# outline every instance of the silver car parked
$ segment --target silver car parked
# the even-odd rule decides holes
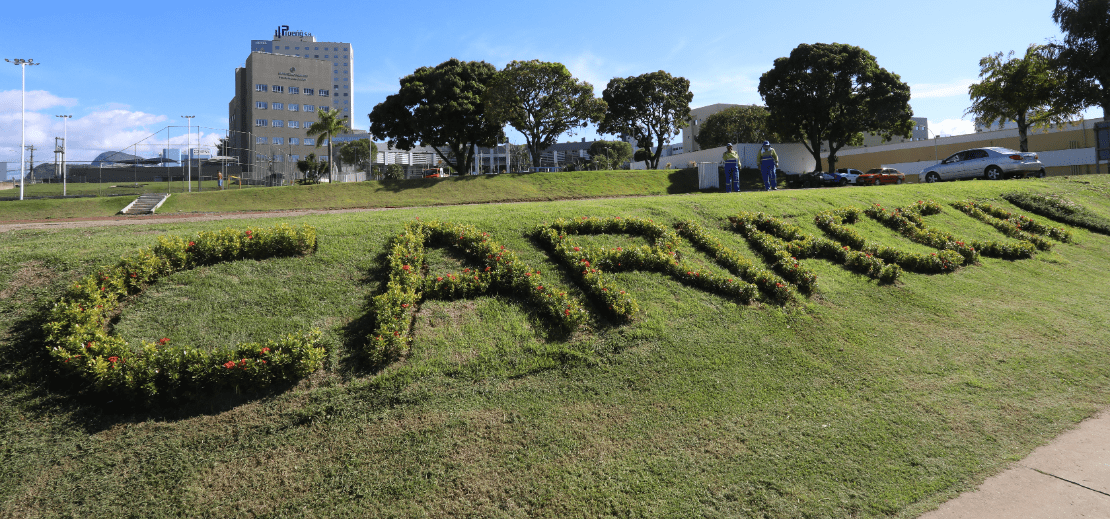
[[[1036,153],[1030,152],[1023,152],[1001,147],[985,147],[961,151],[936,164],[923,169],[919,176],[919,182],[930,182],[966,178],[985,178],[991,180],[996,180],[1008,177],[1024,177],[1030,174],[1040,177],[1045,177],[1045,170]]]

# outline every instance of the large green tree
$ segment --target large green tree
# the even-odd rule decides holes
[[[434,147],[442,160],[459,171],[471,171],[473,164],[475,146],[491,147],[504,140],[502,126],[485,114],[481,99],[498,70],[488,63],[480,61],[460,61],[453,58],[434,67],[422,67],[400,80],[400,90],[375,107],[369,115],[371,121],[370,132],[379,137],[390,139],[399,149],[413,149],[417,144]]]
[[[605,114],[605,103],[594,96],[593,87],[587,82],[577,80],[563,64],[532,60],[511,62],[497,74],[487,90],[484,100],[487,114],[496,120],[506,122],[524,135],[531,156],[532,166],[539,166],[542,152],[556,143],[556,139],[563,134],[572,135],[575,128],[599,122]]]
[[[723,146],[729,143],[755,143],[764,141],[781,142],[780,138],[768,128],[769,111],[765,108],[760,106],[734,106],[710,115],[701,123],[699,133],[694,137],[700,149],[709,149]]]
[[[975,116],[975,122],[988,128],[997,122],[1013,121],[1017,124],[1020,151],[1028,151],[1028,131],[1033,128],[1042,128],[1068,121],[1080,114],[1082,107],[1066,95],[1064,87],[1066,81],[1065,74],[1054,66],[1046,46],[1030,45],[1022,58],[1015,57],[1012,51],[1005,57],[1001,52],[981,59],[980,82],[971,85],[968,90],[973,105],[965,112]]]
[[[335,158],[332,139],[335,136],[346,132],[348,128],[346,118],[341,116],[337,110],[327,110],[321,109],[317,111],[318,120],[309,126],[306,130],[306,135],[317,138],[315,146],[318,148],[326,141],[328,148],[328,176],[329,184],[332,180],[332,175],[335,169]]]
[[[830,171],[835,171],[836,153],[846,145],[862,143],[864,132],[872,132],[887,141],[895,136],[911,137],[913,128],[912,111],[909,105],[910,89],[897,75],[882,68],[868,51],[850,44],[800,44],[788,56],[776,59],[773,68],[761,76],[758,89],[770,112],[769,127],[787,141],[800,141],[812,155],[820,171],[822,144],[827,141],[829,147],[828,166]]]
[[[593,162],[604,169],[614,169],[618,166],[630,160],[633,155],[632,145],[627,142],[616,140],[612,141],[606,140],[599,140],[592,143],[588,150]]]
[[[689,124],[690,103],[694,94],[689,90],[690,82],[685,78],[672,76],[663,70],[632,77],[610,79],[602,97],[608,108],[599,129],[600,133],[631,136],[636,139],[639,147],[650,150],[655,146],[649,161],[649,169],[657,169],[663,146]]]
[[[1110,121],[1110,0],[1057,0],[1053,14],[1053,18],[1065,35],[1064,41],[1052,45],[1058,65],[1066,74],[1069,80],[1066,90],[1073,102],[1082,106],[1100,106],[1103,111],[1103,121]]]
[[[341,147],[338,154],[344,163],[356,165],[362,171],[370,172],[370,165],[377,152],[377,145],[368,139],[359,139],[345,144]]]

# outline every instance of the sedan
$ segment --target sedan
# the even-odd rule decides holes
[[[897,169],[889,168],[875,168],[869,170],[865,173],[858,176],[856,182],[861,185],[899,184],[905,183],[905,175]]]
[[[944,180],[967,178],[983,178],[994,180],[1010,177],[1024,177],[1030,174],[1040,177],[1045,177],[1045,170],[1036,153],[1015,151],[1011,149],[998,147],[986,147],[961,151],[936,164],[923,169],[919,177],[920,181],[929,183]]]

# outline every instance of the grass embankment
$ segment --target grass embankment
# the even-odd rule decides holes
[[[799,307],[741,305],[654,273],[626,272],[611,277],[637,300],[642,311],[626,325],[601,320],[567,335],[509,296],[421,302],[413,329],[412,354],[377,371],[363,366],[353,354],[371,330],[365,303],[386,281],[378,261],[387,239],[415,217],[473,224],[516,252],[557,287],[583,297],[571,278],[526,235],[533,226],[558,217],[642,217],[669,224],[688,218],[699,222],[728,246],[757,259],[744,240],[719,226],[739,210],[770,212],[820,236],[812,217],[819,211],[848,205],[897,207],[932,198],[945,209],[925,222],[969,239],[1010,240],[947,204],[975,197],[1015,210],[998,196],[1007,191],[1056,192],[1104,217],[1110,217],[1106,176],[1003,183],[974,182],[767,193],[697,195],[406,210],[250,221],[256,225],[309,223],[319,230],[319,250],[304,258],[233,262],[176,274],[156,284],[126,308],[115,329],[135,341],[164,338],[201,347],[320,327],[330,348],[328,368],[293,388],[264,395],[224,395],[199,403],[140,411],[119,409],[110,397],[95,399],[57,379],[37,360],[34,309],[96,266],[112,263],[125,251],[152,245],[155,236],[218,228],[220,224],[170,224],[145,227],[9,232],[0,235],[0,322],[2,326],[0,381],[0,516],[313,516],[346,517],[434,516],[513,517],[627,516],[912,517],[965,490],[1109,403],[1106,288],[1110,281],[1110,238],[1073,228],[1075,239],[1023,261],[990,259],[945,275],[906,274],[895,285],[882,285],[822,259],[801,261],[818,275],[819,291]],[[856,227],[870,239],[916,251],[928,250],[865,218]],[[428,257],[432,276],[469,267],[455,253],[439,250]],[[573,238],[584,245],[628,246],[644,239],[609,235]],[[715,262],[686,246],[690,259],[720,273]]]
[[[210,190],[207,181],[203,192],[173,194],[159,210],[159,214],[203,212],[232,212],[301,209],[332,209],[474,204],[502,201],[542,201],[587,198],[658,195],[696,192],[697,188],[697,172],[692,170],[602,171],[461,176],[436,179],[389,180],[350,183],[241,189],[229,186],[225,191]],[[0,221],[46,218],[71,218],[112,216],[133,200],[129,197],[53,199],[0,202]],[[136,195],[145,192],[164,192],[164,184],[148,184],[136,190]],[[47,185],[60,194],[60,185]]]

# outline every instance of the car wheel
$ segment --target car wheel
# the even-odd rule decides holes
[[[926,176],[925,180],[927,184],[928,183],[935,183],[940,181],[940,179],[939,175],[935,172],[929,172]]]
[[[904,179],[902,178],[898,178],[900,179],[897,179],[896,183],[899,184],[899,185],[904,183]]]
[[[881,183],[880,179],[876,178],[873,182],[873,185],[877,186],[881,185]]]
[[[1040,169],[1036,174],[1036,177],[1039,178],[1044,178],[1046,177],[1046,173],[1044,169]]]
[[[1002,173],[1001,169],[996,166],[991,166],[985,169],[985,178],[989,180],[998,180],[1002,178]]]
[[[839,186],[843,187],[848,185],[848,180],[846,179],[841,179],[839,183]]]

